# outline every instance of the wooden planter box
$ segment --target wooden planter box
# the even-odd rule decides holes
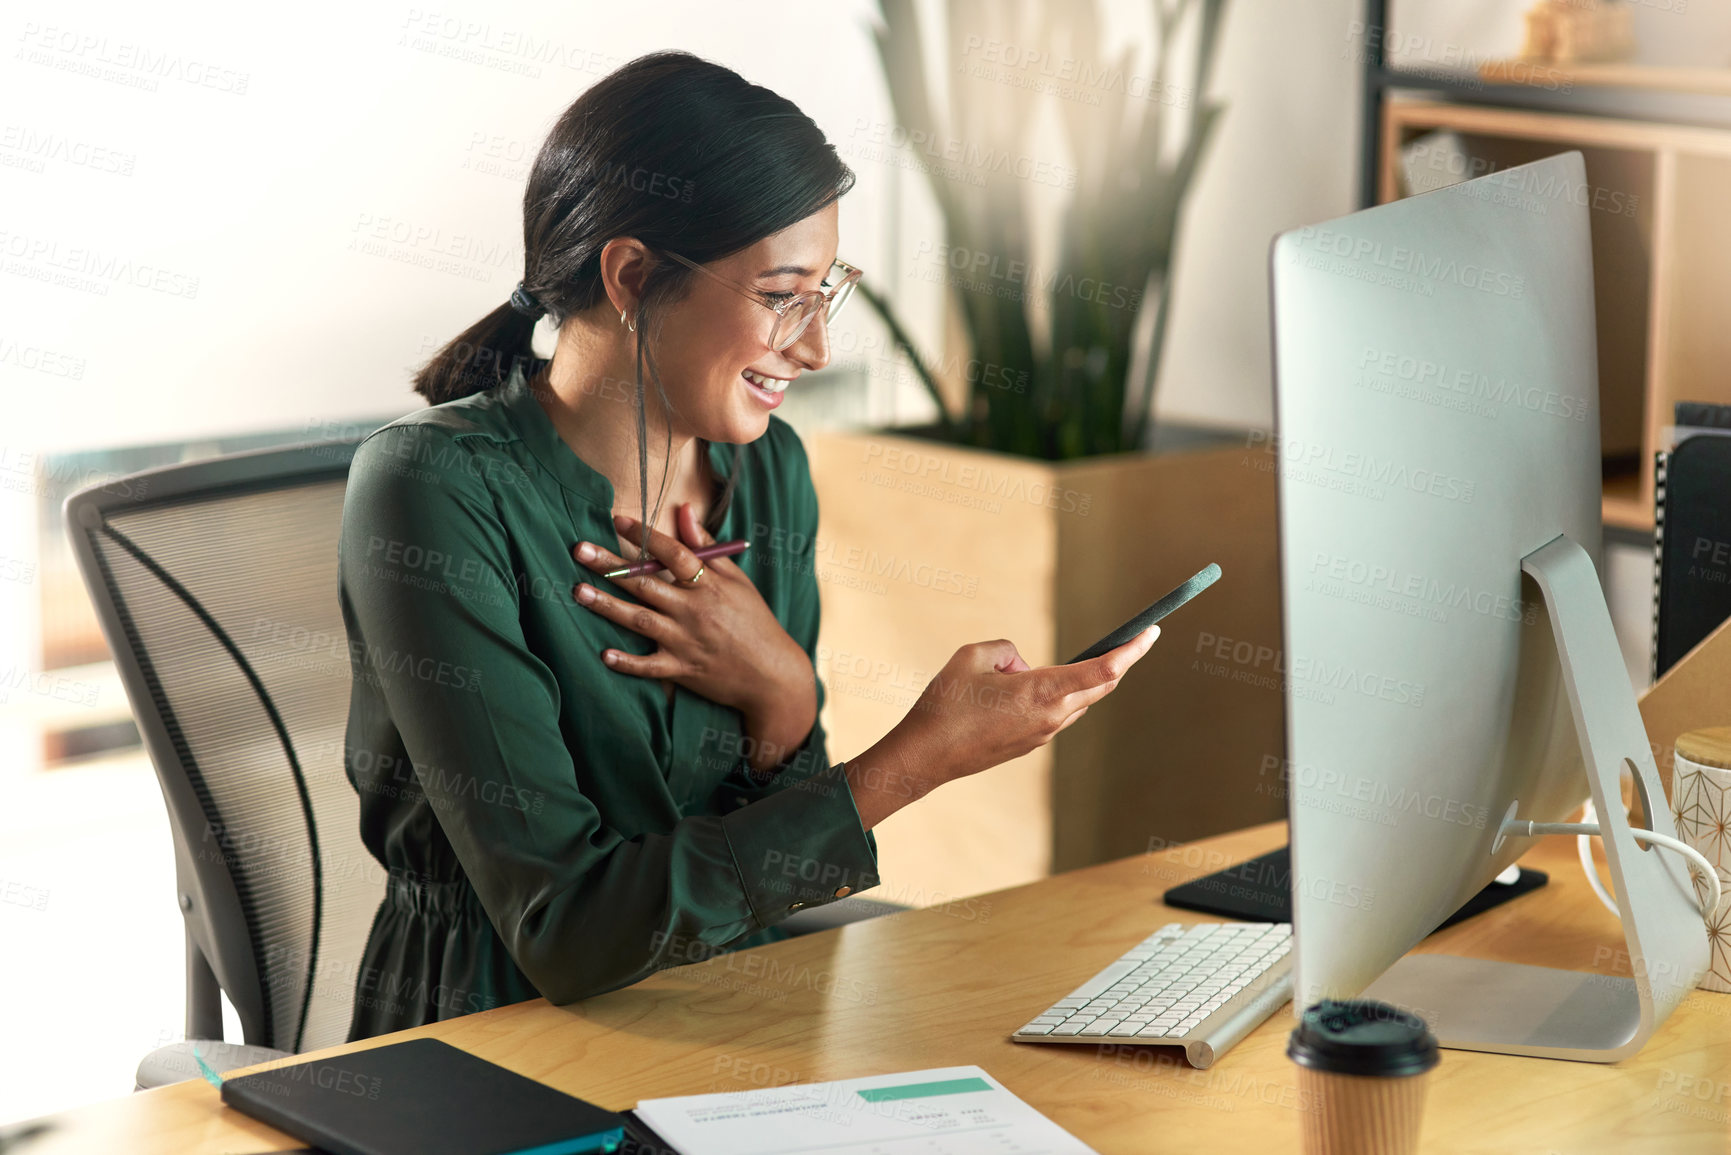
[[[1261,445],[1110,455],[1057,464],[951,445],[901,431],[818,431],[806,439],[821,510],[816,560],[823,610],[818,665],[827,693],[823,718],[832,759],[860,754],[900,721],[957,647],[1007,637],[1032,667],[1066,660],[1210,561],[1222,565],[1222,581],[1165,622],[1160,640],[1107,697],[1048,745],[974,777],[946,785],[877,827],[884,899],[926,906],[1282,816],[1283,700],[1273,456]]]

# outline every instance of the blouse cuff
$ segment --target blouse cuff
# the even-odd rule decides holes
[[[863,826],[845,774],[845,763],[838,763],[789,783],[786,787],[722,817],[722,826],[754,918],[763,926],[772,926],[804,907],[828,903],[879,884],[875,843]]]

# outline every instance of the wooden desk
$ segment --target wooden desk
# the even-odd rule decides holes
[[[1296,1151],[1301,1141],[1296,1080],[1283,1050],[1292,1019],[1282,1010],[1205,1072],[1189,1069],[1174,1048],[1011,1044],[1009,1032],[1161,924],[1201,918],[1151,901],[1167,887],[1278,846],[1286,830],[1278,823],[1080,870],[979,898],[892,916],[660,973],[639,985],[561,1009],[536,1000],[387,1037],[433,1036],[608,1107],[623,1110],[640,1098],[730,1090],[960,1064],[977,1064],[1101,1153]],[[1662,1152],[1666,1154],[1731,1151],[1731,995],[1694,992],[1637,1057],[1614,1066],[1448,1051],[1432,1077],[1421,1144],[1425,1152]],[[1550,839],[1526,861],[1552,873],[1550,886],[1428,939],[1421,947],[1594,972],[1628,974],[1619,927],[1591,895],[1574,860],[1572,839]],[[189,1155],[277,1151],[298,1146],[287,1137],[222,1106],[213,1088],[197,1080],[96,1104],[55,1118],[59,1129],[20,1150],[26,1155],[103,1151]]]

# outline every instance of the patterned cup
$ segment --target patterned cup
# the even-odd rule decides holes
[[[1679,736],[1676,742],[1672,786],[1672,810],[1679,837],[1702,853],[1716,867],[1726,897],[1708,928],[1710,951],[1709,968],[1699,984],[1701,990],[1731,993],[1731,726],[1694,730]]]

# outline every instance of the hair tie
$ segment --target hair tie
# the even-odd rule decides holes
[[[549,311],[534,296],[527,291],[523,282],[519,281],[512,292],[509,301],[510,306],[516,311],[533,319],[537,319]]]

